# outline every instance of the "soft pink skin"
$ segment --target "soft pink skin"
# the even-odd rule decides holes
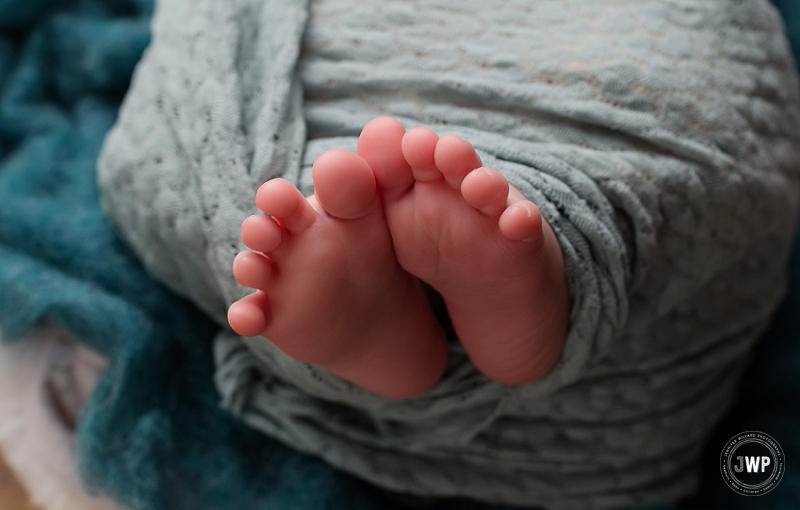
[[[419,127],[406,132],[398,121],[389,117],[378,117],[364,127],[358,143],[358,152],[370,165],[375,173],[397,260],[406,271],[429,284],[442,295],[457,335],[474,365],[489,378],[505,384],[523,384],[540,378],[552,369],[561,354],[567,327],[569,300],[561,250],[553,231],[542,218],[537,207],[515,189],[495,170],[485,168],[469,142],[455,135],[438,136],[430,129]]]
[[[324,153],[315,162],[313,172],[316,194],[306,200],[289,181],[275,179],[263,184],[256,194],[257,207],[273,217],[251,216],[242,224],[242,239],[248,247],[262,253],[242,252],[235,259],[232,272],[238,282],[257,291],[231,305],[227,314],[231,327],[242,336],[263,335],[289,356],[305,362],[317,364],[337,375],[382,396],[393,398],[408,398],[423,393],[437,382],[444,369],[447,356],[446,340],[417,280],[402,269],[396,261],[371,169],[360,157],[349,151],[333,149]]]
[[[553,367],[563,348],[569,304],[561,251],[552,231],[536,209],[496,171],[483,167],[469,142],[451,134],[440,137],[424,127],[406,132],[397,120],[381,116],[366,125],[358,142],[358,154],[336,149],[323,153],[314,164],[315,195],[306,199],[288,182],[277,178],[260,187],[255,204],[272,217],[252,216],[242,224],[242,241],[255,252],[242,252],[234,259],[233,272],[238,283],[259,290],[231,305],[228,316],[231,327],[242,336],[264,335],[291,357],[320,366],[375,393],[392,398],[413,398],[435,385],[442,373],[448,356],[445,338],[425,299],[417,278],[430,284],[443,296],[458,336],[475,366],[491,379],[507,384],[521,384],[541,378]]]

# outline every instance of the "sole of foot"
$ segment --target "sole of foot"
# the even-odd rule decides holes
[[[231,305],[228,313],[229,325],[242,336],[264,336],[290,357],[320,366],[339,376],[382,396],[393,398],[409,398],[423,393],[438,381],[446,364],[447,348],[441,328],[432,313],[418,280],[404,270],[397,262],[378,194],[374,175],[368,164],[357,154],[335,148],[320,155],[313,167],[315,194],[307,199],[287,180],[274,179],[261,186],[255,197],[257,207],[266,214],[248,217],[242,225],[242,241],[251,251],[241,252],[234,260],[233,275],[239,283],[257,291]]]
[[[568,317],[569,300],[560,247],[552,230],[542,218],[536,205],[525,199],[498,171],[482,166],[480,158],[469,142],[455,135],[438,136],[430,129],[419,127],[406,131],[398,120],[380,116],[365,125],[358,142],[358,153],[373,170],[398,261],[406,271],[429,284],[442,295],[457,335],[474,365],[489,378],[507,384],[523,384],[543,377],[557,362],[562,352]]]

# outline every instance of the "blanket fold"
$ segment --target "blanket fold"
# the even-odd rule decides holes
[[[217,384],[226,406],[254,428],[383,487],[425,496],[462,496],[515,505],[535,503],[551,508],[607,508],[625,504],[677,500],[697,484],[697,462],[711,430],[729,408],[749,351],[766,326],[786,288],[785,269],[797,205],[800,111],[797,80],[776,12],[765,2],[690,2],[678,5],[654,1],[586,2],[465,2],[456,9],[448,2],[365,4],[348,0],[281,3],[163,0],[155,12],[152,43],[137,70],[128,96],[98,162],[104,208],[150,271],[225,326],[225,307],[247,293],[229,275],[234,254],[244,248],[237,235],[242,219],[256,211],[251,198],[260,182],[281,175],[311,193],[309,170],[317,154],[330,147],[353,148],[361,126],[376,115],[394,115],[409,128],[416,124],[463,136],[475,146],[486,165],[497,169],[542,211],[561,243],[572,302],[568,336],[560,363],[541,380],[518,387],[500,386],[476,372],[453,337],[448,370],[434,390],[409,401],[387,401],[315,367],[290,359],[264,338],[241,339],[224,329],[216,337]]]
[[[272,440],[262,431],[385,487],[435,494],[464,493],[462,476],[469,471],[516,498],[534,488],[540,495],[523,503],[566,509],[674,499],[696,485],[695,465],[714,423],[727,416],[708,446],[701,494],[679,508],[796,506],[798,476],[791,461],[780,487],[762,498],[741,498],[720,483],[717,462],[722,444],[741,430],[764,430],[778,439],[790,459],[797,456],[797,405],[781,396],[796,387],[797,281],[747,375],[742,403],[725,416],[750,348],[769,317],[782,287],[760,289],[779,279],[792,216],[792,177],[796,171],[796,83],[775,12],[760,2],[688,2],[664,11],[658,2],[623,3],[606,17],[593,17],[593,4],[540,2],[537,11],[514,17],[515,3],[485,4],[511,35],[531,41],[525,48],[486,46],[485,19],[465,9],[453,32],[436,30],[438,42],[396,51],[394,40],[412,41],[401,29],[426,31],[413,9],[389,1],[376,11],[321,1],[288,13],[281,3],[232,2],[228,5],[160,6],[185,17],[156,20],[179,47],[170,60],[209,74],[205,96],[177,78],[182,69],[140,75],[181,105],[189,96],[196,103],[162,114],[170,126],[161,142],[171,149],[176,130],[189,145],[169,154],[181,169],[190,151],[212,144],[191,166],[229,170],[222,157],[239,156],[245,169],[216,193],[249,201],[260,180],[282,173],[311,193],[308,164],[327,147],[352,148],[361,125],[375,115],[388,114],[444,132],[459,132],[480,146],[481,155],[550,212],[563,244],[597,281],[572,278],[571,283],[605,296],[599,309],[591,296],[572,312],[618,332],[574,343],[561,368],[572,360],[576,382],[501,390],[476,376],[453,342],[449,383],[480,383],[465,408],[413,415],[319,373],[323,385],[289,381],[294,367],[259,339],[239,339],[211,324],[203,315],[149,277],[100,212],[94,174],[94,161],[140,53],[148,41],[149,0],[0,1],[0,318],[4,341],[20,340],[43,323],[54,323],[110,359],[78,427],[76,446],[87,485],[136,509],[331,508],[395,508],[404,502]],[[183,238],[166,259],[189,265],[183,280],[198,287],[196,303],[219,310],[241,292],[226,275],[225,248],[219,258],[183,248]],[[432,488],[405,472],[376,471],[364,458],[392,465],[400,458],[426,466],[444,454],[457,459],[458,468],[443,460]],[[211,192],[161,220],[232,207]],[[204,12],[226,36],[196,52],[183,36],[204,44],[195,19]],[[141,83],[128,98],[125,129],[162,131],[149,114],[131,114]],[[448,23],[449,7],[430,2],[425,15],[438,25]],[[371,39],[339,37],[369,25],[391,27]],[[752,306],[747,315],[713,306],[731,296]],[[437,499],[440,509],[489,508],[487,504]],[[291,101],[270,98],[258,91],[265,86],[295,91]],[[232,75],[216,83],[210,54],[218,55]],[[157,160],[156,146],[131,145],[127,154]],[[199,234],[235,238],[237,228],[224,223]],[[719,271],[697,272],[696,253],[706,254]],[[548,60],[547,48],[569,47],[573,58]],[[247,428],[218,407],[218,388],[228,409],[251,425]],[[471,462],[489,456],[498,458],[499,471]],[[658,279],[664,259],[675,265],[671,278]],[[478,483],[475,498],[502,500]],[[713,321],[717,313],[736,318],[721,328]],[[596,60],[589,45],[600,55],[617,55],[618,63]],[[524,486],[500,473],[512,466]],[[216,389],[212,383],[212,342],[216,353]],[[207,288],[191,271],[213,276]],[[153,204],[132,198],[140,214]],[[387,457],[398,443],[410,453]],[[446,57],[455,43],[461,55],[457,61]],[[747,235],[762,250],[748,254]],[[237,138],[230,138],[231,125],[243,127]],[[236,203],[224,218],[242,215]],[[794,3],[776,2],[791,14]],[[597,32],[605,24],[615,37]]]

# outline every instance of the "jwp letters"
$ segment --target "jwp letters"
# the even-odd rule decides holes
[[[759,463],[761,467],[760,472],[765,472],[766,468],[771,462],[770,458],[766,456],[737,456],[739,463],[738,465],[732,468],[737,472],[742,472],[746,467],[747,473],[759,472]]]

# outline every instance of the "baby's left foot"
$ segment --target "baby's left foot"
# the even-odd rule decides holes
[[[457,335],[474,365],[492,380],[508,384],[521,384],[541,378],[552,368],[560,356],[565,336],[569,304],[561,250],[553,231],[542,218],[537,207],[509,185],[497,171],[481,166],[481,160],[467,141],[454,135],[439,137],[427,128],[415,128],[406,133],[401,124],[393,118],[380,117],[365,125],[358,143],[358,154],[373,167],[398,261],[405,270],[429,284],[442,295]]]
[[[230,305],[228,317],[232,329],[243,336],[263,335],[290,357],[318,365],[339,376],[380,395],[392,398],[409,398],[424,392],[435,384],[444,370],[447,357],[447,346],[443,332],[432,312],[419,282],[400,267],[394,256],[391,237],[384,219],[373,173],[366,162],[354,153],[335,148],[319,156],[312,167],[316,195],[306,198],[288,181],[277,179],[265,183],[256,194],[256,205],[270,216],[254,215],[244,221],[241,237],[247,246],[262,253],[244,251],[234,259],[233,275],[240,284],[259,290]]]

